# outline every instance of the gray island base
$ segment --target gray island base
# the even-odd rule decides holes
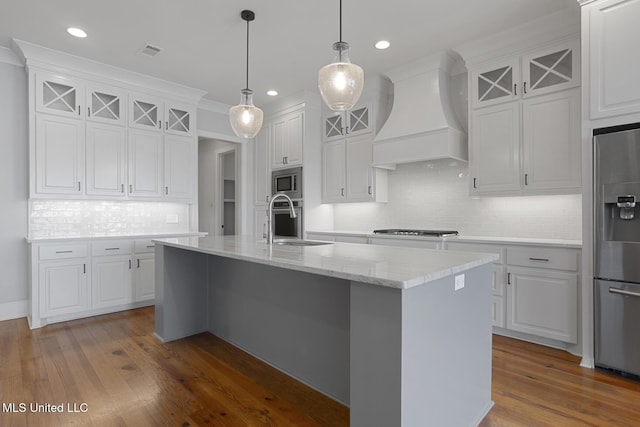
[[[355,427],[476,426],[491,408],[491,263],[496,255],[343,243],[301,247],[267,245],[247,237],[205,237],[156,240],[156,297],[155,334],[161,341],[170,341],[207,331],[246,351],[291,376],[350,407],[350,426]]]

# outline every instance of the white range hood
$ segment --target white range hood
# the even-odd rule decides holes
[[[394,99],[390,115],[374,139],[373,156],[373,166],[394,169],[396,164],[447,158],[467,161],[468,156],[466,127],[460,126],[454,107],[456,101],[460,101],[460,93],[453,93],[451,86],[451,78],[454,68],[463,62],[454,51],[447,51],[384,73],[393,81]],[[466,70],[462,79],[466,96]]]

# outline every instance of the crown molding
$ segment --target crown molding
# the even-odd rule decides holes
[[[23,67],[25,63],[21,61],[19,56],[15,54],[12,50],[4,46],[0,46],[0,62],[18,66]]]
[[[226,104],[206,98],[201,98],[196,108],[216,113],[227,115],[229,111],[230,106]]]

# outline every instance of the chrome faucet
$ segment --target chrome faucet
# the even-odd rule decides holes
[[[290,210],[290,217],[295,219],[297,215],[296,215],[293,202],[290,197],[285,194],[279,193],[272,197],[268,206],[267,215],[267,227],[268,225],[267,244],[273,244],[273,236],[272,215],[272,211],[275,200],[281,197],[286,199],[288,201]]]

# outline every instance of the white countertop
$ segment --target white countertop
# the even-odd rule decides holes
[[[405,289],[459,273],[480,265],[491,263],[499,258],[494,254],[461,252],[362,244],[342,243],[334,243],[316,246],[302,246],[268,245],[264,242],[256,242],[254,237],[240,236],[210,236],[203,238],[192,237],[153,240],[157,243],[198,252],[258,263],[283,268],[401,289]]]
[[[40,237],[26,237],[27,243],[44,243],[67,242],[71,241],[104,240],[140,239],[170,238],[175,237],[205,236],[208,234],[204,232],[181,232],[179,233],[162,233],[140,234],[125,234],[96,235],[74,236]]]
[[[370,231],[356,231],[350,230],[342,231],[310,231],[306,233],[316,234],[339,235],[347,236],[368,237],[395,239],[422,240],[443,240],[447,242],[503,244],[526,245],[556,246],[570,248],[581,249],[583,241],[579,240],[552,239],[544,238],[516,237],[501,237],[461,235],[441,238],[433,236],[417,236],[399,235],[375,234]]]

